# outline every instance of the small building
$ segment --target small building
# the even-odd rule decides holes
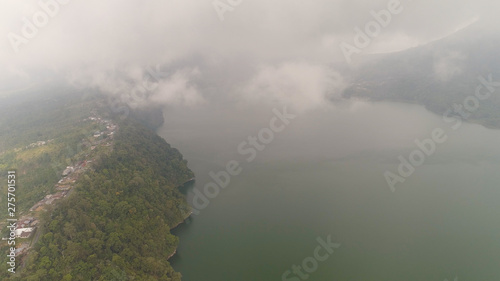
[[[20,229],[16,229],[15,232],[16,237],[21,238],[28,238],[31,234],[33,230],[33,228],[18,228]]]
[[[51,205],[52,204],[55,199],[56,201],[56,198],[52,198],[45,201],[46,206],[47,205]]]
[[[19,237],[20,238],[28,238],[30,237],[32,232],[22,232]]]
[[[21,247],[16,248],[15,252],[16,256],[23,254],[28,248],[28,244],[24,243],[20,246]]]
[[[55,199],[60,199],[64,197],[64,192],[59,192],[55,194],[54,194],[52,198]]]
[[[43,203],[44,200],[42,200],[40,201],[30,208],[30,211],[39,211],[39,209],[38,208],[43,205],[44,201]]]
[[[64,170],[62,175],[65,176],[69,175],[70,174],[74,171],[74,167],[70,166],[66,166],[68,167]]]
[[[65,190],[69,190],[73,187],[70,185],[56,185],[56,190],[65,191]]]

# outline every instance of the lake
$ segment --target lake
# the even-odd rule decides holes
[[[233,160],[239,162],[240,174],[230,177],[230,183],[209,201],[209,205],[173,231],[181,238],[177,254],[170,261],[177,271],[181,272],[185,281],[260,281],[277,280],[407,281],[480,280],[500,280],[500,131],[490,130],[475,124],[465,124],[455,131],[438,116],[417,105],[356,101],[332,106],[326,106],[310,112],[292,112],[296,117],[263,148],[252,161],[238,152],[238,145],[268,126],[274,115],[272,107],[260,104],[213,104],[190,109],[164,108],[165,124],[157,133],[182,152],[196,176],[196,182],[184,189],[191,204],[195,190],[203,191],[206,184],[214,181],[208,174],[226,170],[226,163]],[[447,139],[402,183],[398,183],[393,193],[383,175],[387,170],[397,174],[400,155],[406,158],[417,148],[415,141],[430,138],[435,128],[444,129]],[[329,239],[336,245],[336,249],[320,246]]]

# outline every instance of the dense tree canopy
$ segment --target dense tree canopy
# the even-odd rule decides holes
[[[167,259],[175,250],[179,239],[170,233],[170,229],[184,219],[189,212],[185,199],[177,188],[193,176],[181,154],[153,132],[130,118],[121,123],[112,153],[102,156],[94,169],[80,178],[74,191],[67,199],[62,201],[46,220],[43,227],[43,234],[26,264],[26,268],[14,276],[13,280],[180,280],[180,274],[173,271]]]

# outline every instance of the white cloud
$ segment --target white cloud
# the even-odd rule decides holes
[[[195,85],[190,81],[201,74],[199,70],[196,68],[194,69],[184,69],[176,71],[172,76],[165,80],[161,80],[158,85],[158,88],[154,92],[149,100],[155,103],[180,105],[193,106],[204,102],[204,99]]]
[[[199,76],[177,74],[171,85],[159,85],[164,94],[153,98],[163,101],[191,104],[198,102],[205,93],[207,88],[196,87],[195,80],[203,80],[206,87],[210,79],[219,80],[227,77],[214,77],[212,66],[216,65],[218,73],[229,73],[228,78],[239,77],[233,84],[246,81],[253,76],[262,83],[268,83],[269,89],[287,87],[271,81],[265,75],[294,77],[296,86],[310,93],[304,105],[318,104],[322,97],[316,93],[323,91],[328,92],[329,87],[319,81],[330,75],[322,65],[345,60],[338,46],[339,41],[351,39],[355,26],[362,26],[372,19],[370,10],[381,10],[387,6],[388,0],[322,0],[305,2],[301,0],[245,0],[232,11],[225,15],[225,21],[221,22],[210,0],[202,1],[167,0],[146,2],[113,0],[102,1],[96,0],[77,1],[71,0],[67,5],[62,5],[56,15],[26,44],[21,45],[19,53],[14,52],[7,35],[12,32],[20,34],[23,27],[23,18],[32,19],[35,12],[40,10],[39,0],[0,0],[0,68],[0,89],[20,87],[27,84],[37,84],[36,77],[45,77],[49,74],[72,77],[82,85],[98,87],[108,92],[119,92],[127,89],[131,86],[129,81],[141,81],[141,75],[148,66],[161,65],[173,73],[185,73],[185,69],[201,69]],[[500,4],[486,0],[470,1],[444,0],[440,1],[422,0],[405,4],[404,15],[393,22],[373,45],[375,51],[392,50],[423,43],[453,31],[467,19],[496,11]],[[295,91],[290,91],[289,101],[302,101],[302,97]],[[268,65],[258,73],[254,72],[258,65]],[[229,89],[218,89],[212,91],[226,94]],[[186,93],[186,98],[179,98],[175,93]],[[247,64],[235,66],[234,61],[242,61]],[[218,62],[211,65],[208,61]],[[47,2],[57,0],[41,0]]]
[[[463,72],[463,65],[467,57],[458,52],[452,51],[444,55],[439,56],[435,57],[434,68],[435,77],[439,80],[443,82],[447,82],[456,76]]]
[[[268,65],[261,67],[258,73],[242,91],[248,100],[275,102],[287,104],[291,106],[298,111],[308,110],[325,105],[327,98],[339,98],[342,90],[346,85],[339,74],[322,65],[316,65],[303,62],[288,62],[277,66],[272,66]]]
[[[105,70],[98,68],[83,68],[70,72],[67,76],[67,80],[74,86],[81,89],[88,88],[93,88],[117,98],[122,102],[133,108],[144,106],[149,104],[162,105],[170,104],[175,105],[193,106],[205,102],[194,81],[202,74],[198,68],[187,68],[179,69],[173,72],[164,72],[159,66],[153,67],[129,66],[124,67]]]

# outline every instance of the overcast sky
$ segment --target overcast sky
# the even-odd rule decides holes
[[[150,101],[190,106],[217,99],[219,94],[245,100],[259,99],[282,100],[298,104],[303,109],[314,107],[326,97],[334,96],[345,86],[342,74],[328,65],[345,60],[340,44],[344,42],[352,45],[356,27],[363,29],[373,18],[371,11],[387,10],[390,0],[317,0],[313,1],[293,0],[220,0],[216,9],[213,0],[104,1],[90,0],[65,0],[66,4],[45,0],[41,3],[58,3],[50,6],[52,13],[45,26],[40,3],[34,0],[2,0],[0,6],[0,91],[9,92],[57,75],[80,87],[94,87],[113,94],[144,83],[145,68],[161,66],[160,84],[151,85]],[[448,35],[478,19],[494,17],[500,3],[492,0],[405,0],[400,2],[400,13],[391,15],[391,21],[367,47],[362,49],[362,54],[397,51],[424,44]],[[36,32],[29,33],[29,39],[22,32],[37,20],[42,23]]]

